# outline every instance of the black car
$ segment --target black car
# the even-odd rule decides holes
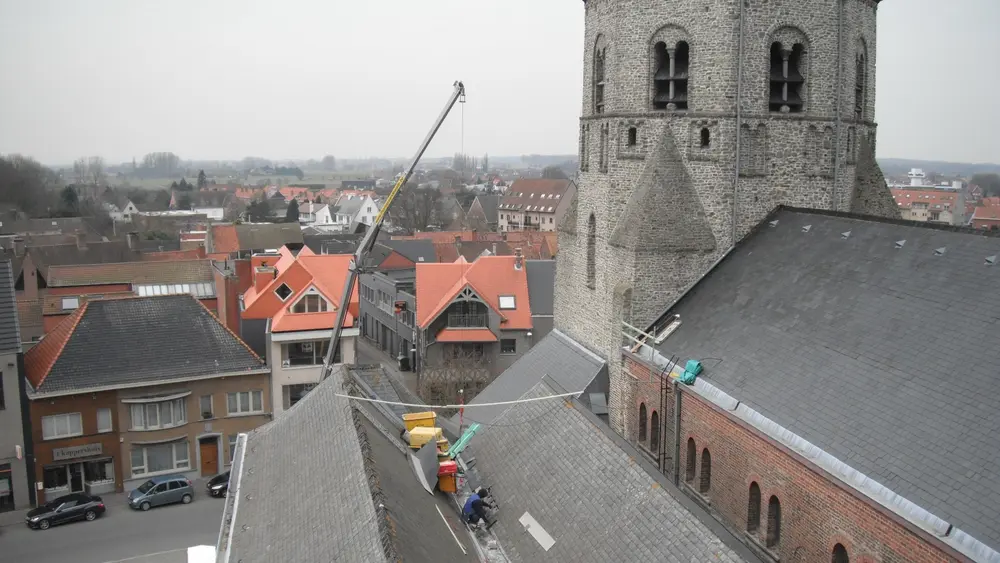
[[[231,472],[227,471],[212,478],[206,485],[209,493],[212,496],[225,498],[228,493],[228,489],[230,473]]]
[[[26,523],[30,528],[45,530],[55,525],[77,520],[83,520],[92,521],[104,513],[106,509],[101,497],[80,493],[76,493],[57,498],[39,507],[28,512],[25,519]]]

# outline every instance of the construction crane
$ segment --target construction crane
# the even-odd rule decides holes
[[[331,373],[334,358],[349,306],[350,298],[358,278],[373,247],[381,227],[393,202],[412,175],[422,156],[452,109],[456,102],[465,103],[465,86],[460,80],[454,83],[454,89],[445,106],[421,144],[405,172],[399,177],[371,225],[364,235],[354,254],[336,312],[336,319],[333,329],[330,342],[324,361],[322,379],[326,379]]]

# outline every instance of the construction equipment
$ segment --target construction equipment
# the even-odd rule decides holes
[[[324,361],[322,379],[328,378],[332,370],[333,360],[346,317],[353,289],[369,255],[389,209],[403,187],[412,175],[421,158],[456,102],[465,103],[465,88],[463,82],[459,81],[454,83],[454,90],[447,103],[418,149],[416,154],[403,174],[396,182],[391,192],[381,207],[371,226],[367,230],[355,252],[337,309],[336,319],[331,336],[331,340]]]

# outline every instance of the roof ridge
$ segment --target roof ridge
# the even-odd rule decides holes
[[[764,223],[773,220],[772,216],[781,211],[785,211],[803,214],[826,216],[895,225],[966,234],[972,234],[990,238],[1000,238],[1000,231],[985,230],[963,225],[950,225],[938,223],[884,217],[850,212],[779,205],[760,223]]]

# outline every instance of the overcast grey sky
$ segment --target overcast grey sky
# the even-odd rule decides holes
[[[469,91],[464,111],[464,150],[474,155],[567,154],[576,153],[582,71],[583,3],[579,0],[156,0],[0,0],[0,153],[20,152],[50,164],[65,164],[80,156],[97,154],[117,163],[155,151],[172,151],[186,159],[291,158],[409,156],[446,100],[454,80],[464,79]],[[977,162],[1000,162],[1000,66],[1000,0],[885,0],[879,9],[877,119],[880,123],[879,156]],[[427,154],[447,156],[462,149],[461,111],[455,111]]]

